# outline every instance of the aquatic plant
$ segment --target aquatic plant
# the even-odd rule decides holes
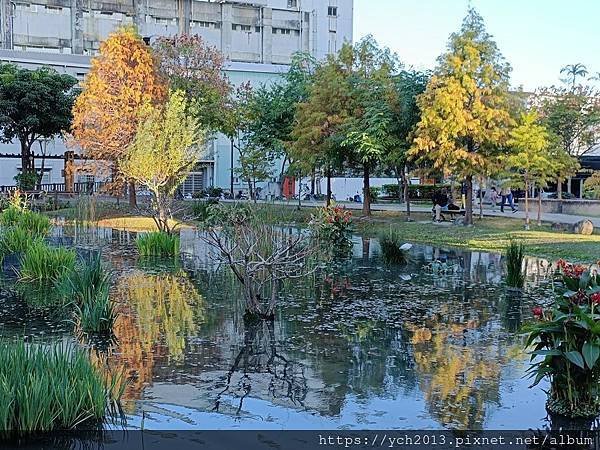
[[[49,233],[51,226],[49,218],[41,214],[25,209],[21,209],[11,204],[9,207],[0,213],[0,224],[4,227],[18,227],[24,229],[33,236],[45,237]]]
[[[34,242],[23,255],[21,259],[21,267],[19,273],[19,277],[21,281],[54,282],[58,280],[66,273],[73,270],[75,266],[76,256],[74,250],[57,247],[50,247],[42,242]]]
[[[311,216],[310,226],[313,232],[313,236],[320,245],[322,249],[325,249],[334,256],[348,256],[352,248],[351,234],[352,230],[352,212],[339,206],[329,206],[318,209],[316,214]]]
[[[35,343],[29,344],[20,339],[8,340],[3,338],[0,342],[0,429],[6,434],[26,435],[30,433],[72,428],[88,420],[102,420],[106,416],[109,406],[119,402],[124,387],[122,375],[103,374],[98,368],[94,367],[85,353],[78,347],[58,343],[50,344]]]
[[[164,232],[152,232],[139,235],[136,240],[135,243],[141,256],[158,256],[160,257],[175,256],[179,255],[180,243],[180,237],[177,235]]]
[[[0,233],[0,260],[6,255],[13,253],[24,253],[35,243],[39,243],[39,238],[33,236],[26,230],[20,227],[16,227],[7,227],[2,229]]]
[[[111,274],[102,263],[99,253],[71,272],[66,273],[57,285],[57,290],[64,302],[69,302],[74,305],[76,322],[80,330],[87,333],[110,333],[117,317],[116,306],[110,298],[110,286]]]
[[[379,240],[382,254],[384,261],[390,264],[394,264],[403,265],[408,263],[409,259],[409,250],[412,246],[409,244],[404,243],[400,233],[396,230],[390,228],[387,232],[383,233],[379,236]]]
[[[507,248],[506,255],[506,263],[507,271],[506,284],[510,287],[520,289],[524,287],[525,277],[523,270],[524,249],[524,245],[520,242],[513,240],[511,240]]]
[[[558,265],[560,274],[557,294],[550,308],[535,307],[533,311],[536,321],[527,328],[529,335],[525,346],[532,349],[532,363],[528,373],[534,380],[533,387],[546,377],[551,382],[548,394],[547,408],[550,412],[570,417],[592,417],[600,414],[600,317],[597,312],[600,307],[600,277],[594,270],[560,261]]]

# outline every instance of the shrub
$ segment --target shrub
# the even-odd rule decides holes
[[[88,420],[103,420],[110,405],[119,401],[124,389],[123,375],[104,374],[94,367],[85,353],[77,347],[58,344],[27,344],[20,340],[10,340],[2,339],[0,343],[0,429],[7,433],[22,435],[43,431],[72,428]]]
[[[195,219],[202,222],[206,222],[209,219],[211,206],[218,204],[218,200],[212,199],[206,200],[201,200],[194,202],[192,209],[193,214]]]
[[[19,190],[26,191],[31,191],[35,189],[38,182],[39,182],[40,178],[38,174],[34,172],[21,172],[13,177],[17,186]]]
[[[163,232],[150,232],[138,236],[135,242],[141,256],[176,256],[179,254],[180,242],[180,236]]]
[[[409,195],[409,199],[414,200],[431,200],[434,193],[438,190],[445,188],[450,190],[451,186],[446,184],[430,185],[423,184],[417,185],[410,185],[410,183],[408,187]],[[382,186],[382,191],[386,196],[395,198],[395,199],[399,198],[399,188],[398,184],[388,184]]]
[[[65,301],[74,304],[76,321],[80,330],[89,333],[111,333],[117,315],[115,306],[109,295],[111,273],[102,265],[100,255],[91,258],[75,270],[64,275],[57,287],[60,297]]]
[[[550,380],[550,388],[548,395],[547,408],[551,412],[570,417],[587,417],[596,416],[600,411],[600,317],[597,312],[600,307],[600,275],[584,266],[575,266],[559,260],[560,281],[559,291],[550,308],[535,307],[533,312],[537,321],[528,328],[529,336],[525,347],[533,347],[532,358],[541,358],[530,365],[529,374],[534,379],[533,386],[537,385],[544,377]]]
[[[506,282],[509,287],[521,289],[524,285],[525,277],[523,271],[524,248],[523,244],[514,240],[511,240],[507,248],[506,257],[507,273]]]
[[[317,214],[311,216],[310,225],[313,231],[313,234],[323,248],[327,249],[337,256],[347,256],[352,247],[351,237],[352,227],[352,212],[338,206],[330,206],[317,209]]]
[[[74,251],[70,249],[49,247],[44,242],[36,242],[29,247],[22,257],[19,278],[24,281],[54,282],[58,280],[66,273],[73,270],[75,266],[76,255]]]
[[[376,202],[379,198],[383,188],[370,186],[369,190],[371,201]]]
[[[400,233],[396,230],[389,229],[389,231],[379,236],[379,240],[383,258],[387,263],[394,264],[407,264],[409,260],[409,251],[410,246],[408,246],[402,241]]]

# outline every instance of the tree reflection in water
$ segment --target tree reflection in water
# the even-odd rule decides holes
[[[167,363],[182,364],[185,357],[186,339],[197,334],[197,329],[205,320],[205,304],[203,298],[185,272],[149,274],[136,270],[122,276],[117,282],[114,293],[121,307],[114,328],[115,345],[105,348],[101,357],[107,359],[107,364],[115,368],[124,370],[128,380],[123,398],[125,411],[131,412],[133,405],[132,400],[141,398],[144,388],[152,383],[156,359],[165,359]]]
[[[274,399],[284,399],[299,407],[304,407],[304,403],[308,390],[305,368],[300,364],[293,361],[279,351],[275,336],[274,323],[270,321],[245,322],[243,343],[226,375],[223,388],[217,395],[214,404],[213,411],[219,411],[224,397],[234,397],[237,404],[235,414],[242,412],[244,400],[252,393],[253,384],[258,383],[263,390],[266,383],[268,394]]]

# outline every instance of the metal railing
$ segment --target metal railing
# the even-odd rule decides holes
[[[73,191],[69,193],[84,194],[91,194],[100,191],[106,184],[106,182],[94,182],[92,183],[84,182],[73,183]],[[27,193],[67,193],[64,181],[63,183],[44,183],[38,186],[39,188],[31,191],[27,191]],[[18,189],[16,185],[0,185],[0,193],[10,193]]]

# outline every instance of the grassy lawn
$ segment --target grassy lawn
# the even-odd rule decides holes
[[[532,225],[529,231],[524,231],[523,220],[503,217],[488,217],[481,220],[477,219],[474,227],[455,226],[449,223],[435,224],[430,221],[430,214],[420,213],[413,214],[414,222],[406,222],[404,212],[374,212],[372,217],[368,219],[358,216],[359,211],[352,211],[355,215],[355,227],[358,232],[371,236],[376,236],[392,227],[400,232],[407,242],[426,243],[441,246],[451,246],[486,251],[503,251],[511,238],[518,239],[524,242],[527,254],[553,260],[560,258],[585,263],[595,262],[600,259],[600,235],[583,236],[570,233],[551,230],[549,225],[538,226]],[[110,203],[101,203],[96,206],[96,216],[99,226],[135,231],[156,229],[153,219],[133,214],[127,205]],[[307,225],[315,208],[303,208],[299,211],[294,204],[290,206],[255,204],[261,218],[268,223]],[[77,217],[74,207],[53,212],[47,214],[72,220]]]

